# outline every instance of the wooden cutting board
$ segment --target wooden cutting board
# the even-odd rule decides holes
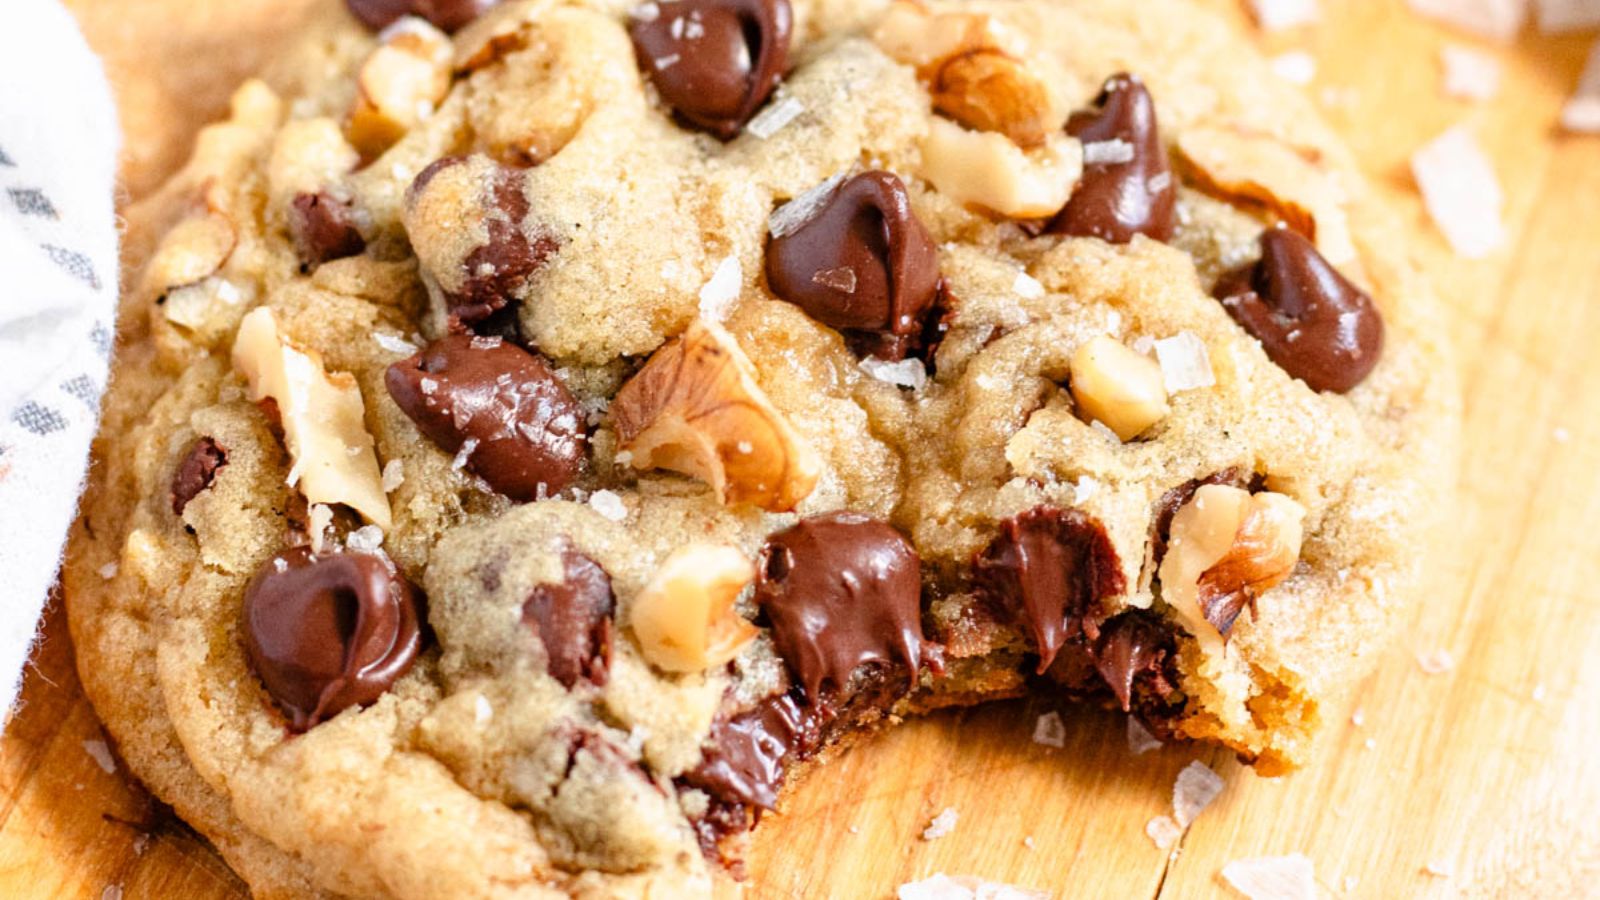
[[[1313,89],[1377,182],[1419,230],[1418,252],[1450,302],[1464,369],[1467,422],[1459,501],[1417,613],[1349,708],[1327,710],[1330,735],[1313,768],[1286,779],[1261,780],[1221,753],[1179,746],[1135,757],[1128,751],[1122,717],[1094,711],[1067,711],[1067,747],[1053,750],[1030,741],[1040,702],[1008,704],[909,723],[817,774],[758,831],[751,865],[763,877],[754,897],[889,897],[897,884],[943,871],[1046,889],[1058,897],[1196,897],[1228,895],[1218,871],[1234,858],[1301,852],[1313,859],[1322,893],[1329,897],[1596,896],[1600,887],[1600,530],[1600,216],[1600,139],[1558,135],[1553,126],[1560,99],[1575,81],[1588,40],[1531,37],[1495,52],[1507,66],[1501,98],[1480,108],[1440,99],[1437,47],[1456,38],[1407,14],[1400,0],[1340,0],[1317,29],[1271,39],[1269,50],[1307,49],[1320,64]],[[207,846],[149,801],[102,748],[103,736],[78,686],[63,616],[55,610],[26,679],[22,709],[0,742],[0,897],[92,898],[237,898],[245,890]],[[296,11],[317,0],[216,4],[171,0],[70,0],[118,86],[128,137],[124,170],[129,196],[140,196],[181,162],[195,127],[220,113],[231,86],[292,33]],[[1478,263],[1453,259],[1424,218],[1405,163],[1414,147],[1461,120],[1478,133],[1500,170],[1512,240],[1506,249]],[[1168,811],[1172,779],[1193,758],[1218,768],[1228,787],[1169,855],[1144,836],[1147,820]],[[952,833],[931,843],[918,837],[932,816],[947,807],[960,814]],[[1456,661],[1446,673],[1425,674],[1418,657],[1443,649]],[[1202,0],[1238,19],[1235,0]]]

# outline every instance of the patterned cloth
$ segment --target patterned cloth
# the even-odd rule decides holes
[[[57,576],[63,542],[76,510],[112,348],[118,268],[113,188],[119,133],[111,96],[100,65],[67,12],[51,0],[32,0],[9,6],[0,37],[0,347],[0,584],[0,708],[11,709],[46,597]]]

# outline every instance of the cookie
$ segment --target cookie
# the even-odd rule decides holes
[[[327,2],[302,47],[236,93],[229,119],[205,130],[186,169],[136,209],[117,364],[92,481],[63,575],[83,683],[134,772],[214,842],[260,896],[698,895],[738,866],[740,840],[810,769],[874,729],[938,708],[1039,691],[1128,710],[1164,739],[1215,742],[1272,775],[1307,762],[1325,705],[1363,671],[1414,591],[1435,509],[1454,466],[1457,390],[1432,298],[1338,142],[1232,33],[1185,4],[1090,0],[936,3],[737,0],[409,3]]]

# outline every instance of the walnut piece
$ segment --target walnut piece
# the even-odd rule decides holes
[[[1253,494],[1234,486],[1209,484],[1200,487],[1173,517],[1167,551],[1159,570],[1161,594],[1207,653],[1220,652],[1235,619],[1246,605],[1253,607],[1256,598],[1288,578],[1296,565],[1302,544],[1304,507],[1285,495],[1269,492]]]
[[[1070,389],[1079,410],[1086,418],[1099,421],[1125,441],[1132,439],[1166,416],[1170,410],[1161,367],[1157,362],[1104,335],[1090,339],[1076,350],[1069,363]]]
[[[353,375],[341,372],[328,373],[318,352],[296,348],[282,336],[270,308],[258,307],[243,318],[232,351],[234,365],[248,380],[252,400],[272,399],[276,403],[292,464],[288,483],[297,487],[310,504],[344,504],[387,532],[392,524],[390,507],[385,493],[371,435],[366,431],[362,396]]]
[[[382,43],[364,61],[357,75],[357,95],[346,120],[346,134],[351,144],[368,160],[379,156],[415,126],[430,116],[450,88],[453,47],[448,36],[421,18],[406,18],[384,30]]]
[[[1179,158],[1195,183],[1202,191],[1234,204],[1260,210],[1315,242],[1322,255],[1337,266],[1355,261],[1356,255],[1345,209],[1346,196],[1333,173],[1321,165],[1316,151],[1298,148],[1271,135],[1232,127],[1197,127],[1180,131],[1176,144]]]
[[[1082,145],[1062,134],[1054,135],[1039,148],[1026,152],[998,133],[968,130],[948,120],[935,118],[922,145],[922,162],[917,172],[941,193],[964,204],[977,205],[1011,218],[1038,218],[1052,215],[1066,204],[1082,172]]]
[[[934,109],[964,126],[980,131],[999,133],[1023,148],[1038,147],[1061,128],[1064,112],[1044,80],[1020,57],[1006,48],[995,23],[986,14],[953,11],[934,14],[920,3],[901,0],[889,8],[872,35],[879,48],[897,61],[915,67],[919,77],[928,84]]]
[[[731,546],[696,544],[681,548],[670,556],[634,600],[630,608],[630,624],[646,659],[657,668],[670,672],[697,672],[728,663],[759,631],[733,609],[736,598],[755,577],[754,563]]]
[[[710,485],[722,503],[750,503],[774,513],[790,511],[813,491],[822,467],[817,454],[786,420],[756,383],[754,368],[730,334],[717,325],[697,318],[679,338],[658,349],[641,370],[620,389],[609,411],[623,451],[629,452],[635,469],[663,468],[696,477]]]
[[[161,295],[178,288],[197,283],[217,272],[226,262],[237,242],[237,235],[230,219],[208,205],[182,220],[168,232],[145,269],[143,277],[152,294]]]

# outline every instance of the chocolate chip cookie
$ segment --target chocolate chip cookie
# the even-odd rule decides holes
[[[83,683],[134,772],[216,844],[260,896],[696,896],[739,867],[740,840],[812,768],[860,736],[914,713],[1038,691],[1127,710],[1163,739],[1217,742],[1270,775],[1306,762],[1326,704],[1364,669],[1416,587],[1430,526],[1452,472],[1458,399],[1433,300],[1338,142],[1235,34],[1181,2],[817,0],[328,0],[302,47],[236,93],[229,118],[205,130],[186,169],[134,210],[117,367],[95,469],[64,576]]]

